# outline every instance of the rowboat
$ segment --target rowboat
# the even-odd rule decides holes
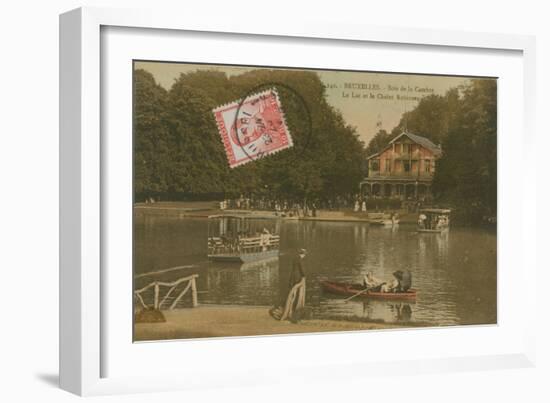
[[[393,219],[375,219],[373,220],[369,220],[369,222],[371,225],[387,227],[391,227],[399,224],[399,220],[397,219],[391,220]]]
[[[345,283],[325,280],[320,282],[324,291],[337,295],[348,296],[353,296],[366,288],[361,284],[357,284]],[[411,289],[406,292],[392,293],[394,292],[381,292],[367,291],[357,296],[359,298],[391,299],[405,299],[410,300],[416,298],[417,292],[415,289]]]

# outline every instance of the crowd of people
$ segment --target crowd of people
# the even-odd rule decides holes
[[[257,197],[258,198],[242,196],[238,198],[226,199],[219,202],[219,206],[220,210],[245,210],[268,211],[274,212],[278,215],[293,217],[316,217],[319,210],[332,211],[350,210],[356,213],[360,213],[377,212],[391,210],[398,210],[404,206],[408,212],[418,211],[418,209],[423,207],[422,201],[416,201],[412,204],[407,202],[389,204],[385,204],[381,201],[373,204],[372,199],[369,203],[369,198],[357,194],[347,197],[339,196],[333,199],[318,199],[302,200],[279,198]]]
[[[304,201],[292,199],[259,197],[257,198],[240,196],[242,197],[231,199],[226,199],[219,202],[219,209],[224,210],[228,209],[247,210],[274,211],[279,214],[296,215],[302,216],[307,215],[314,215],[318,209],[333,210],[338,210],[353,207],[354,198],[343,197],[339,196],[332,200],[327,200],[317,199]]]
[[[215,237],[209,237],[208,242],[209,254],[230,253],[252,253],[265,252],[279,247],[279,236],[270,232],[267,228],[264,228],[260,231],[252,231],[248,230],[235,233],[228,233]]]

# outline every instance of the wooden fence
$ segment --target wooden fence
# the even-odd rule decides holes
[[[192,305],[194,307],[198,306],[197,292],[196,279],[199,274],[194,274],[189,276],[181,278],[172,282],[155,281],[138,290],[134,291],[134,294],[138,300],[145,309],[151,308],[151,306],[147,305],[144,300],[142,294],[153,287],[154,293],[154,298],[153,309],[161,310],[163,306],[169,299],[174,290],[181,284],[185,282],[188,282],[184,289],[179,293],[175,299],[173,299],[168,309],[173,310],[185,294],[191,289]],[[161,287],[170,287],[162,299],[160,299],[160,295]]]

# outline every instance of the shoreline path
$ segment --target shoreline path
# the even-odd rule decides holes
[[[167,321],[162,323],[135,323],[134,341],[162,340],[196,338],[247,336],[288,334],[362,330],[378,330],[400,328],[404,328],[403,325],[378,322],[365,322],[325,319],[315,319],[303,320],[295,324],[287,321],[276,321],[269,314],[269,306],[202,305],[196,308],[178,309],[170,311],[162,311]]]

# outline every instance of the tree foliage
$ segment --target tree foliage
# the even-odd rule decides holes
[[[370,141],[366,149],[367,156],[375,154],[383,150],[396,135],[392,132],[388,133],[385,129],[380,129]]]
[[[153,195],[161,195],[165,198],[192,197],[196,198],[231,197],[241,195],[265,195],[302,200],[306,198],[331,198],[356,192],[363,173],[361,169],[365,156],[364,146],[354,128],[347,125],[340,113],[327,103],[323,84],[314,72],[260,69],[229,77],[220,71],[199,71],[180,75],[169,91],[165,91],[155,83],[152,75],[142,70],[135,70],[135,190],[137,199]],[[286,122],[293,139],[294,147],[233,169],[229,168],[223,147],[212,112],[215,107],[241,98],[263,85],[275,86],[278,90]]]
[[[167,92],[159,85],[155,81],[151,75],[142,70],[136,70],[135,77],[134,95],[136,102],[134,106],[134,166],[135,190],[137,194],[165,192],[168,186],[168,180],[167,176],[168,170],[166,165],[169,161],[168,155],[170,151],[170,146],[167,128],[165,124],[166,120],[167,105],[166,100]]]
[[[421,99],[416,108],[411,111],[404,113],[397,128],[397,134],[406,131],[428,138],[435,144],[441,144],[448,133],[450,126],[458,114],[460,95],[460,88],[452,88],[443,95],[430,95]]]
[[[433,186],[436,196],[441,200],[456,205],[464,215],[464,220],[477,220],[483,215],[496,215],[497,205],[497,89],[495,80],[473,80],[471,85],[465,88],[454,117],[450,123],[448,132],[443,139],[443,156],[437,163]]]

